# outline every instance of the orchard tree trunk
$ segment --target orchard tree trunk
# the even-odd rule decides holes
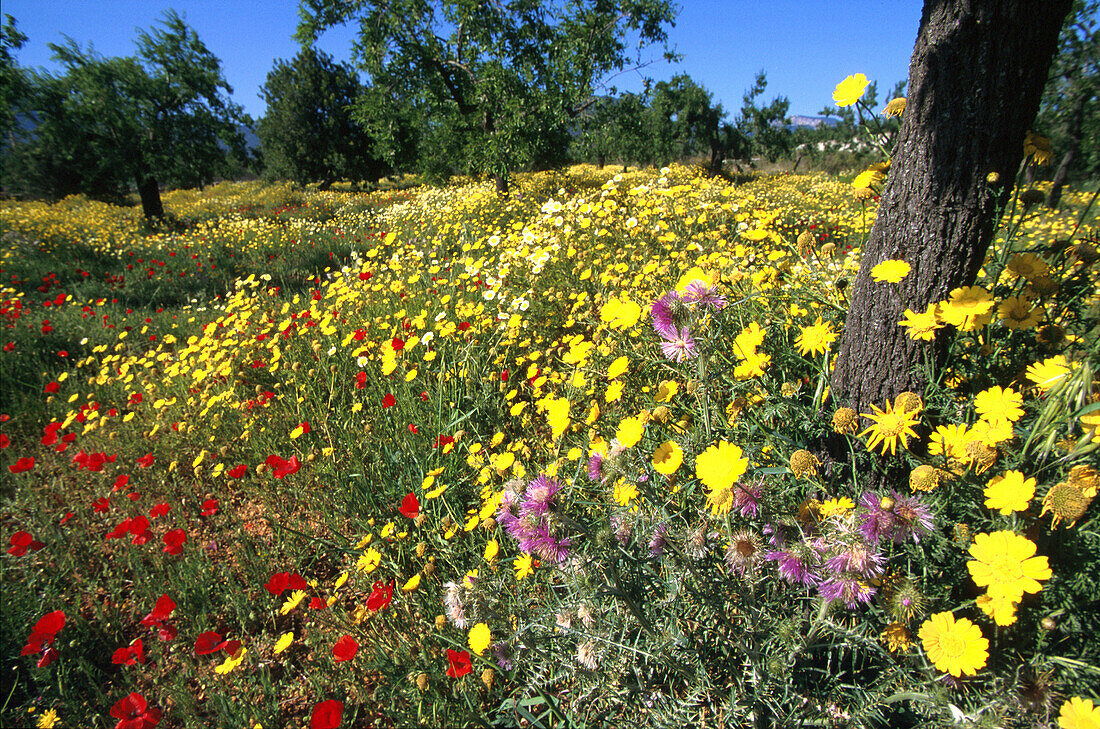
[[[909,95],[890,172],[852,291],[847,321],[837,348],[838,354],[830,385],[837,402],[865,410],[870,403],[882,404],[904,390],[923,391],[927,381],[922,368],[926,360],[940,366],[946,353],[945,336],[932,343],[912,341],[898,324],[906,307],[922,313],[930,303],[946,299],[954,288],[973,284],[997,227],[999,207],[1007,201],[1023,152],[1022,141],[1036,114],[1063,20],[1072,0],[926,0],[909,72]],[[881,261],[904,259],[913,269],[898,286],[904,306],[888,284],[872,281],[871,269]],[[986,178],[995,172],[1000,181],[992,185]]]
[[[137,178],[138,189],[142,205],[144,216],[148,219],[158,218],[163,219],[165,215],[160,195],[159,185],[156,179],[151,175],[146,174]]]
[[[1046,206],[1051,209],[1056,209],[1060,202],[1061,193],[1067,178],[1069,168],[1074,159],[1082,141],[1082,134],[1085,116],[1085,109],[1090,95],[1086,92],[1079,92],[1075,98],[1067,129],[1067,139],[1068,147],[1054,175],[1051,188],[1046,199]]]

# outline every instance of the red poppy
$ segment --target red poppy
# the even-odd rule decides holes
[[[7,448],[10,444],[10,439],[5,433],[0,433],[0,449]]]
[[[16,463],[9,466],[9,471],[14,474],[30,471],[34,466],[35,461],[33,457],[20,457]]]
[[[458,329],[459,331],[464,332],[471,328],[471,324],[467,321],[459,322]]]
[[[356,376],[355,381],[355,385],[356,389],[363,389],[366,387],[367,379],[367,373],[364,371],[360,371]]]
[[[413,435],[418,434],[418,429],[416,425],[411,423],[408,425],[408,429]]]
[[[453,678],[459,678],[471,672],[472,666],[469,654],[465,649],[457,652],[451,649],[447,649],[448,667],[446,674]]]
[[[142,625],[151,628],[156,628],[160,639],[165,641],[174,639],[178,632],[175,627],[166,622],[176,607],[176,603],[166,594],[158,598],[154,609],[141,620]]]
[[[7,552],[14,556],[23,556],[29,551],[37,551],[43,548],[45,544],[39,541],[35,540],[31,534],[25,531],[18,531],[10,537],[10,546]]]
[[[75,516],[75,512],[69,512],[60,520],[59,524],[62,525],[66,524],[69,521]]]
[[[146,663],[146,657],[144,653],[143,642],[141,638],[134,640],[130,646],[117,649],[113,654],[112,663],[118,665],[125,665],[130,666],[136,663]]]
[[[156,505],[150,509],[150,517],[157,518],[165,515],[169,513],[171,509],[170,505],[166,503],[163,503]]]
[[[286,460],[277,455],[272,454],[268,457],[265,462],[268,466],[272,468],[272,475],[276,478],[281,479],[288,475],[292,475],[300,469],[301,465],[296,455]]]
[[[119,720],[115,729],[151,729],[159,723],[162,716],[162,710],[155,708],[149,708],[146,699],[140,694],[134,692],[115,703],[110,712],[111,716]]]
[[[116,480],[112,489],[113,492],[117,492],[121,491],[126,487],[130,480],[130,476],[126,474],[121,474],[117,476]]]
[[[405,345],[405,341],[399,338],[394,337],[391,341],[392,348],[396,351],[401,351]]]
[[[129,532],[133,519],[131,518],[126,518],[115,527],[116,528],[106,535],[106,539],[115,539],[120,538]]]
[[[59,610],[47,614],[38,620],[27,639],[27,642],[20,655],[42,654],[37,664],[38,667],[45,667],[54,661],[59,655],[58,651],[52,647],[57,634],[65,625],[65,615],[63,611]]]
[[[200,634],[196,639],[194,647],[196,655],[205,655],[217,652],[221,650],[226,646],[226,642],[222,640],[221,635],[213,631],[209,631]]]
[[[347,661],[353,659],[357,652],[359,646],[356,640],[348,635],[344,635],[333,645],[332,652],[337,662]]]
[[[267,591],[274,596],[279,596],[288,588],[289,582],[289,573],[285,572],[280,572],[272,575],[264,586]]]
[[[307,434],[311,432],[311,427],[309,422],[302,422],[299,426],[302,430],[302,434]]]
[[[248,469],[247,465],[243,464],[239,464],[239,465],[229,470],[227,474],[230,478],[237,479],[243,477],[247,473]]]
[[[388,393],[383,397],[382,404],[382,408],[388,408],[393,407],[396,403],[396,399],[392,393]]]
[[[367,600],[367,608],[373,611],[378,611],[383,609],[391,603],[394,586],[393,580],[388,585],[379,580],[372,584],[373,590]]]
[[[95,513],[103,513],[107,512],[110,508],[109,499],[104,497],[96,500],[93,504],[94,509]]]
[[[324,610],[328,608],[328,604],[326,600],[324,600],[319,597],[313,597],[309,604],[310,609],[315,610]]]
[[[205,516],[211,516],[217,514],[218,510],[218,499],[208,499],[202,503],[202,510],[200,511],[200,515]]]
[[[45,392],[51,394],[59,392],[60,387],[59,383],[55,381],[52,381],[45,386]]]
[[[403,499],[399,510],[401,514],[410,519],[414,519],[420,514],[420,503],[414,493],[409,493]]]
[[[98,472],[102,471],[105,464],[116,462],[117,455],[108,456],[105,452],[93,453],[87,453],[81,450],[73,457],[72,462],[80,469],[85,469],[94,472]]]
[[[149,522],[147,518],[140,515],[132,519],[130,526],[129,531],[133,536],[131,543],[136,546],[140,546],[145,544],[152,540],[154,536],[149,529]]]
[[[170,555],[177,555],[181,553],[184,545],[188,539],[186,534],[183,529],[172,529],[163,536],[163,540],[165,544],[163,551]]]
[[[319,703],[315,706],[311,714],[310,723],[310,729],[336,729],[342,723],[343,702],[336,700],[328,700]]]
[[[298,572],[294,572],[289,575],[288,582],[288,589],[293,590],[307,590],[309,586],[302,576]]]
[[[148,468],[152,466],[154,462],[154,457],[152,453],[149,453],[144,456],[137,458],[137,464],[142,468]]]

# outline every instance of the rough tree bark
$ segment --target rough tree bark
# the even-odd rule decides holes
[[[973,284],[996,229],[998,208],[1006,201],[1023,153],[1023,138],[1035,116],[1064,18],[1072,0],[926,0],[909,72],[909,94],[896,149],[875,223],[864,248],[831,383],[837,403],[864,409],[871,403],[882,404],[904,390],[923,391],[926,382],[921,367],[927,358],[940,365],[947,350],[944,336],[931,343],[911,341],[899,324],[905,308],[888,285],[872,281],[870,270],[884,260],[903,259],[913,266],[910,275],[899,284],[902,298],[911,310],[923,312],[928,304],[946,299],[954,288]],[[987,183],[990,172],[999,175],[999,184]]]
[[[138,175],[136,180],[144,214],[147,219],[158,218],[163,219],[165,215],[157,180],[151,175]]]

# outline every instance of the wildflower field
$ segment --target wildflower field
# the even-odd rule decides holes
[[[153,230],[132,210],[70,197],[58,203],[0,202],[0,450],[2,725],[79,727],[710,726],[1096,726],[1100,719],[1100,534],[1096,507],[1100,399],[1098,217],[1093,193],[1067,191],[1057,212],[1015,195],[977,283],[899,321],[912,338],[951,337],[951,355],[928,389],[856,413],[829,398],[828,376],[876,199],[823,174],[758,176],[732,182],[680,166],[618,174],[589,167],[521,175],[507,197],[474,180],[381,193],[315,192],[249,182],[165,194],[168,222]],[[874,271],[883,288],[909,275],[907,262],[889,260]]]

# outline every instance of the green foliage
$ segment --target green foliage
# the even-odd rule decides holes
[[[346,65],[334,63],[330,56],[309,46],[303,49],[289,62],[278,60],[260,91],[268,108],[256,129],[261,140],[265,176],[274,179],[291,179],[301,185],[318,180],[325,189],[336,180],[375,181],[387,170],[373,157],[371,139],[352,118],[352,108],[362,91],[356,72]]]
[[[158,183],[185,186],[205,185],[228,170],[227,152],[243,158],[243,139],[237,126],[246,120],[239,107],[226,98],[231,90],[222,76],[219,62],[179,16],[169,11],[155,30],[138,34],[136,56],[105,58],[81,49],[71,38],[61,45],[51,45],[55,59],[64,67],[63,75],[31,74],[26,109],[37,124],[18,139],[7,172],[18,191],[55,197],[80,191],[98,197],[116,199],[134,184],[140,189],[146,216],[161,216]]]
[[[356,113],[373,137],[380,140],[388,162],[401,170],[409,167],[401,152],[417,149],[417,168],[434,176],[454,171],[494,175],[503,189],[508,172],[527,166],[543,167],[562,161],[567,147],[569,126],[589,103],[594,89],[608,73],[622,69],[629,60],[625,31],[632,31],[642,44],[666,42],[665,28],[674,18],[669,0],[576,1],[552,5],[531,0],[494,3],[451,0],[401,0],[394,2],[304,0],[298,38],[309,43],[326,28],[351,21],[358,22],[359,34],[354,49],[358,63],[370,76],[372,90],[361,99]]]

